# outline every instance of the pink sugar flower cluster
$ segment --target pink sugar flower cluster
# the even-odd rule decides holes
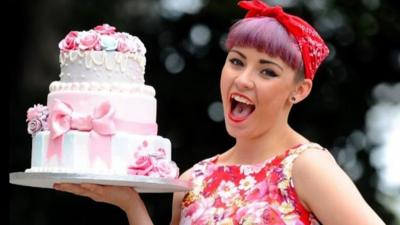
[[[27,129],[28,133],[33,135],[40,131],[48,130],[48,126],[47,121],[49,115],[49,111],[47,106],[44,106],[40,104],[38,104],[28,109],[26,122],[28,122],[28,127]]]
[[[107,24],[97,26],[89,31],[72,31],[68,33],[64,39],[59,42],[59,47],[62,52],[73,51],[71,50],[91,51],[89,50],[98,51],[115,51],[125,53],[129,52],[132,53],[138,53],[143,55],[146,53],[146,49],[143,43],[136,37],[124,32],[117,32],[115,27],[111,26]]]
[[[132,164],[128,168],[128,174],[135,175],[140,175],[153,177],[170,178],[177,178],[179,174],[179,169],[176,164],[172,161],[166,160],[163,149],[159,149],[157,154],[148,154],[139,152],[135,156]]]

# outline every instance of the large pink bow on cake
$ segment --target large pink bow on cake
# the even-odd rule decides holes
[[[50,139],[49,147],[47,153],[47,159],[50,159],[53,155],[57,155],[60,161],[61,156],[63,137],[66,132],[71,130],[90,131],[89,151],[90,156],[89,157],[92,163],[97,155],[99,157],[110,167],[111,136],[116,133],[115,114],[115,110],[107,100],[95,108],[92,115],[85,115],[74,112],[71,106],[68,105],[57,99],[56,99],[50,113],[49,119]]]
[[[95,108],[92,115],[84,115],[76,113],[73,111],[72,107],[62,102],[56,98],[50,114],[49,121],[49,126],[51,134],[51,138],[55,138],[65,133],[70,130],[90,131],[92,130],[102,135],[111,135],[115,133],[116,129],[115,125],[114,120],[115,111],[109,102],[105,101]]]

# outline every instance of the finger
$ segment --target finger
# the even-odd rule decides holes
[[[101,185],[91,184],[87,183],[83,183],[82,185],[81,183],[81,187],[96,194],[101,196],[105,194],[105,187]]]
[[[60,184],[54,185],[54,188],[57,190],[67,192],[78,195],[89,197],[91,197],[90,191],[89,191],[86,189],[79,186],[81,185],[77,184],[69,184],[64,183]]]
[[[108,198],[107,193],[106,186],[94,184],[92,184],[84,183],[80,185],[82,188],[87,190],[90,195],[89,197],[93,200],[97,202],[108,202],[107,200]]]

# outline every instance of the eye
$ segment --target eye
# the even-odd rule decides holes
[[[243,62],[240,60],[236,58],[233,58],[229,60],[233,65],[239,66],[243,66]]]
[[[277,77],[278,75],[274,70],[270,69],[263,69],[261,72],[262,75],[264,76],[273,77]]]

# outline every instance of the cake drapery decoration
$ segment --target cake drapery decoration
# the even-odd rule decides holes
[[[90,136],[89,141],[90,156],[90,161],[93,162],[96,156],[100,157],[108,165],[110,164],[109,159],[110,159],[109,155],[111,150],[111,136],[115,134],[118,131],[124,131],[130,133],[134,133],[146,135],[152,135],[157,134],[157,125],[155,124],[138,123],[118,120],[115,116],[115,110],[109,101],[104,101],[95,108],[92,115],[84,115],[76,113],[71,106],[58,99],[56,99],[53,105],[50,109],[48,124],[50,132],[50,137],[47,155],[47,159],[52,158],[55,154],[60,160],[61,159],[63,138],[65,133],[71,130],[88,131]]]
[[[83,131],[90,131],[89,146],[89,157],[91,162],[93,163],[96,157],[101,158],[104,163],[106,163],[109,169],[111,164],[110,160],[111,142],[111,135],[115,134],[116,130],[116,126],[114,122],[115,110],[107,100],[94,109],[93,115],[79,115],[73,111],[72,107],[57,99],[56,100],[54,105],[51,109],[49,117],[49,124],[50,134],[49,147],[47,153],[47,158],[49,159],[55,154],[60,160],[62,151],[63,135],[68,131],[72,129]]]
[[[92,130],[102,135],[111,135],[115,133],[116,127],[114,121],[115,111],[109,102],[107,100],[94,109],[93,115],[80,115],[74,112],[71,106],[68,105],[57,99],[56,99],[49,116],[49,126],[51,134],[51,138],[56,138],[68,131],[72,129],[83,131],[90,131]]]
[[[285,27],[288,32],[295,38],[299,46],[303,58],[305,78],[313,79],[318,68],[322,62],[329,54],[329,50],[323,40],[312,26],[302,19],[296,16],[288,14],[283,11],[282,7],[278,6],[271,7],[260,0],[253,0],[251,1],[241,1],[237,4],[248,11],[244,18],[259,17],[270,17],[274,18]]]

